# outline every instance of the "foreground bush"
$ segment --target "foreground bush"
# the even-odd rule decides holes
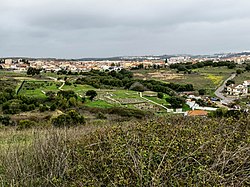
[[[26,129],[33,127],[37,126],[35,125],[37,124],[33,121],[27,120],[20,120],[17,127],[17,130],[21,130]]]
[[[53,126],[58,127],[71,127],[80,125],[85,124],[85,120],[84,117],[79,114],[74,110],[71,110],[65,114],[61,114],[61,115],[57,117],[52,119],[52,122]]]
[[[133,186],[250,186],[250,116],[236,120],[232,118],[213,119],[172,117],[160,118],[150,121],[137,121],[108,125],[104,127],[96,129],[89,129],[85,126],[77,129],[66,129],[48,132],[46,136],[35,138],[35,141],[20,150],[13,149],[11,153],[2,155],[1,162],[2,167],[0,171],[1,177],[5,185],[30,186]]]

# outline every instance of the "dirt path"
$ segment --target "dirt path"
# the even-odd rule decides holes
[[[63,86],[65,85],[65,81],[61,81],[62,83],[62,85],[57,89],[62,90]]]

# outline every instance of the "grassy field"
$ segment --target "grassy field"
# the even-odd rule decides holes
[[[3,77],[7,77],[5,76],[10,77],[20,77],[24,76],[25,78],[26,74],[25,72],[16,72],[12,71],[0,70],[0,78]]]
[[[241,74],[236,76],[233,80],[234,80],[236,84],[241,84],[246,80],[250,80],[250,72],[245,72]]]
[[[166,106],[170,104],[166,101],[166,97],[167,98],[171,97],[167,95],[165,93],[163,99],[157,98],[159,97],[155,97],[143,96],[146,98],[159,104],[165,105]]]
[[[112,98],[119,98],[123,99],[130,98],[137,98],[139,99],[140,97],[138,93],[138,92],[127,90],[115,90],[115,91],[111,93],[113,94]]]
[[[71,85],[64,85],[62,88],[62,90],[72,90],[76,93],[82,95],[84,95],[85,92],[89,90],[94,90],[99,91],[93,87],[88,85],[73,84]]]
[[[105,108],[109,108],[115,106],[121,106],[129,108],[135,108],[134,104],[138,104],[147,102],[152,105],[153,104],[141,98],[138,92],[129,90],[105,89],[97,89],[91,86],[87,85],[74,84],[74,80],[70,80],[71,85],[65,85],[60,89],[65,90],[73,90],[77,94],[79,99],[85,96],[86,91],[90,90],[94,90],[97,92],[97,96],[93,102],[87,100],[85,105],[90,107]],[[19,94],[28,96],[33,97],[42,98],[46,98],[45,94],[49,91],[58,92],[63,82],[48,80],[50,81],[38,80],[26,80],[22,88],[19,93]],[[162,104],[168,107],[169,103],[165,99],[168,95],[164,95],[164,99],[160,99],[156,97],[149,97],[147,98],[159,104]],[[211,77],[209,78],[215,82],[217,77]],[[185,84],[187,81],[185,79]]]
[[[92,101],[92,102],[88,100],[87,101],[85,104],[86,106],[100,108],[111,108],[115,106],[114,104],[111,104],[105,101],[101,100]]]
[[[181,84],[193,84],[195,90],[204,89],[208,90],[208,94],[213,94],[213,93],[217,87],[223,83],[235,70],[229,69],[226,67],[204,67],[206,68],[201,68],[193,70],[194,73],[190,74],[176,73],[176,70],[157,70],[159,71],[151,70],[138,70],[134,72],[136,76],[137,75],[141,78],[154,79],[159,81],[170,82]]]
[[[235,70],[228,69],[227,67],[204,67],[206,68],[202,68],[194,70],[197,74],[188,74],[184,75],[184,80],[179,80],[180,82],[185,84],[189,83],[193,84],[195,89],[197,90],[202,89],[206,89],[211,92],[212,92],[226,80]]]
[[[87,85],[71,84],[73,85],[64,85],[61,90],[72,90],[80,96],[85,96],[86,91],[91,90],[95,90],[98,94],[96,99],[92,102],[88,100],[86,101],[85,105],[90,107],[105,108],[110,108],[114,106],[120,106],[119,101],[115,102],[109,102],[113,100],[110,100],[104,97],[105,96],[110,95],[110,98],[113,98],[114,100],[119,99],[140,99],[139,95],[137,92],[126,90],[107,90],[97,89],[91,86]],[[44,98],[47,96],[43,93],[45,93],[49,91],[53,91],[55,92],[59,91],[59,87],[64,83],[60,82],[55,82],[33,81],[28,81],[26,82],[25,82],[20,92],[18,93],[20,94],[32,97]],[[129,105],[126,107],[130,108],[134,108],[135,107]],[[33,87],[36,89],[31,89],[28,87]]]
[[[59,87],[62,83],[58,82],[46,81],[26,81],[23,86],[19,93],[19,94],[28,96],[33,97],[43,98],[47,97],[45,95],[46,92],[51,91],[57,92]]]

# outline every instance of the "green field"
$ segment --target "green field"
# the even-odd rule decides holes
[[[127,90],[116,90],[113,92],[111,93],[115,95],[112,96],[112,98],[119,98],[123,99],[130,98],[137,98],[139,99],[140,97],[138,93],[138,92]]]
[[[247,71],[241,74],[236,76],[233,80],[234,80],[236,84],[241,84],[246,80],[250,80],[250,72]]]
[[[144,97],[150,100],[159,104],[167,106],[168,105],[170,104],[166,101],[166,97],[167,98],[171,97],[169,96],[165,94],[164,93],[164,97],[165,98],[161,99],[157,97],[153,97],[145,96]]]
[[[237,70],[231,69],[226,68],[228,67],[203,67],[205,68],[194,69],[192,74],[185,74],[182,72],[178,73],[174,70],[169,69],[156,71],[157,70],[137,70],[133,72],[136,74],[140,74],[137,76],[141,78],[152,79],[169,83],[169,82],[181,84],[193,84],[195,90],[204,89],[206,89],[209,95],[210,94],[211,95],[219,85],[221,85],[229,76]],[[157,77],[157,72],[159,76],[159,78],[157,78]]]
[[[192,70],[198,74],[186,74],[184,75],[184,79],[180,80],[175,80],[176,83],[191,84],[193,84],[195,89],[195,90],[204,89],[208,90],[208,92],[213,93],[217,87],[221,85],[235,70],[229,69],[226,67],[204,67],[206,68],[202,68],[194,70]],[[172,82],[171,79],[170,82]]]
[[[112,108],[114,105],[102,100],[98,100],[94,101],[90,102],[92,101],[87,100],[85,104],[86,106],[100,108]]]
[[[8,77],[18,77],[27,76],[25,72],[16,72],[12,71],[0,70],[0,78],[3,77],[7,76]]]
[[[78,94],[82,95],[85,94],[86,91],[90,90],[94,90],[99,91],[93,87],[88,85],[73,84],[71,85],[64,85],[62,88],[62,90],[72,90]]]
[[[46,97],[45,93],[49,91],[54,91],[54,92],[58,91],[59,86],[63,83],[58,82],[46,81],[26,81],[23,86],[19,93],[19,94],[28,96],[33,97],[44,98]]]

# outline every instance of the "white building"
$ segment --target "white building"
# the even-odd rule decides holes
[[[246,87],[250,87],[250,80],[247,80],[243,82],[243,85]]]
[[[172,57],[169,59],[168,60],[168,64],[172,64],[183,63],[191,59],[189,58],[191,57],[186,57],[180,56],[178,57]]]
[[[5,59],[5,64],[7,65],[11,65],[12,63],[12,59]]]
[[[242,84],[238,84],[238,85],[231,84],[230,86],[227,86],[225,90],[228,95],[238,96],[240,95],[244,95],[248,94],[248,87]]]

